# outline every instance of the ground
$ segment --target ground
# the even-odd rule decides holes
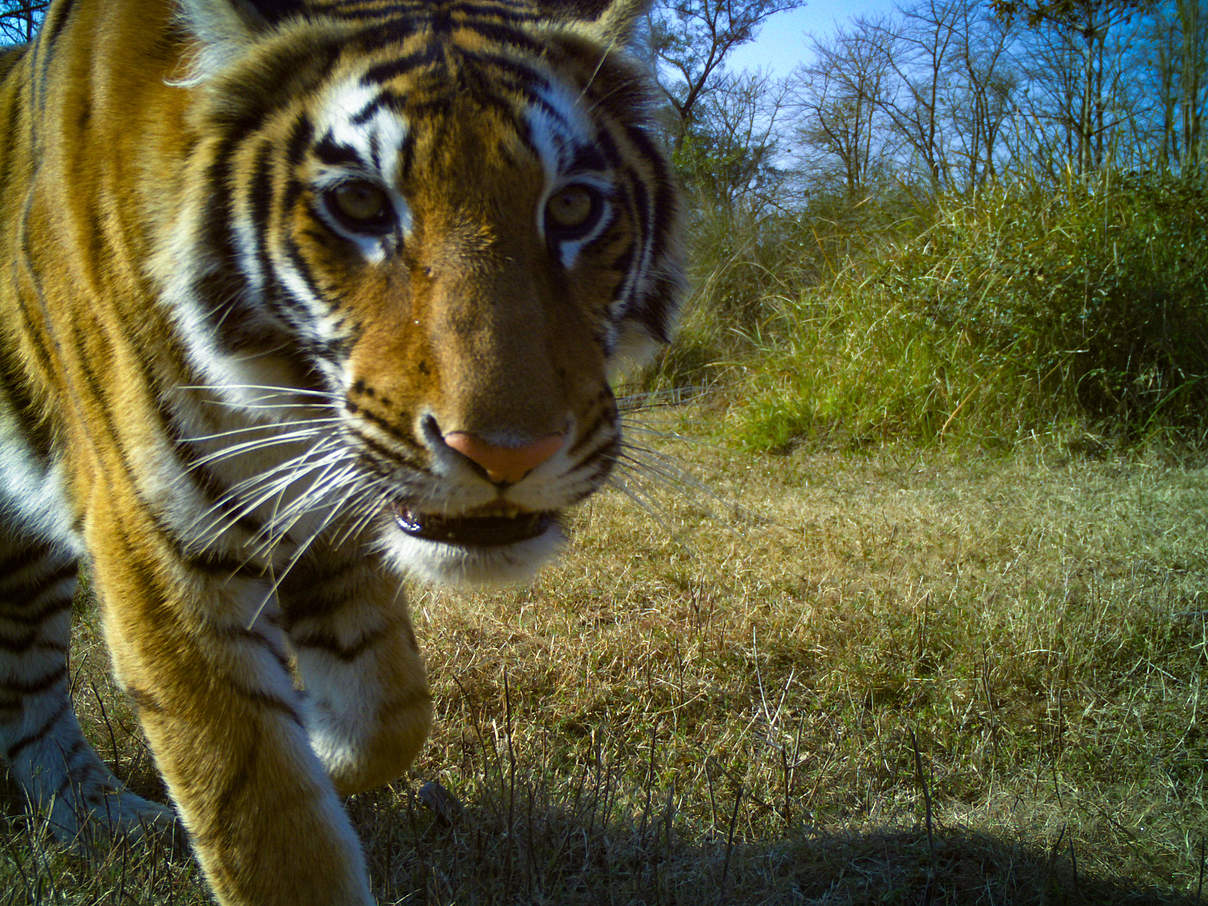
[[[1208,704],[1199,702],[1208,658],[1208,473],[1195,461],[1157,452],[1089,458],[1026,442],[1007,452],[903,445],[854,450],[801,448],[775,457],[741,452],[723,439],[724,412],[708,402],[637,413],[627,494],[611,491],[586,504],[573,518],[574,539],[563,561],[531,586],[478,594],[412,589],[413,607],[437,697],[438,727],[409,777],[350,803],[383,903],[487,904],[1201,903],[1208,830]],[[0,904],[206,903],[192,860],[163,842],[80,859],[48,843],[9,785],[0,824]],[[127,705],[108,685],[92,611],[84,606],[72,659],[77,699],[100,753],[140,791],[157,795],[157,782]],[[426,782],[440,783],[459,803],[441,814],[416,795]]]

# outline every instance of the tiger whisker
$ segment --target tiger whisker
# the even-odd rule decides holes
[[[327,499],[331,492],[346,483],[349,477],[356,478],[355,464],[349,457],[342,470],[332,477],[331,472],[347,455],[339,455],[325,465],[324,470],[300,496],[286,505],[283,509],[274,511],[264,530],[251,540],[255,543],[254,553],[269,557],[282,539],[289,536],[290,532],[299,521],[319,509],[330,505]]]
[[[260,473],[230,488],[222,499],[209,508],[194,521],[193,527],[199,529],[206,546],[214,542],[233,526],[275,496],[283,496],[289,487],[315,471],[324,467],[344,456],[344,452],[337,449],[328,451],[321,450],[316,446],[264,473]],[[201,520],[212,514],[220,516],[202,529],[200,525]],[[320,454],[323,459],[309,463],[305,460]],[[227,508],[234,506],[228,513]]]
[[[282,425],[251,425],[214,433],[181,438],[182,442],[195,443],[218,440],[234,436],[251,433],[271,431]],[[335,416],[318,418],[297,420],[291,420],[288,424],[291,429],[316,425],[339,423],[341,419]],[[271,439],[283,435],[270,435],[267,439]]]
[[[253,614],[247,628],[250,630],[271,600],[275,597],[281,585],[292,570],[314,543],[328,527],[335,515],[351,493],[352,489],[341,500],[330,509],[327,516],[311,534],[298,544],[294,552],[279,575],[274,575],[272,583]]]

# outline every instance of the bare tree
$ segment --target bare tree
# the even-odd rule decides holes
[[[778,205],[784,174],[777,165],[781,120],[783,116],[787,83],[762,72],[742,72],[735,74],[724,73],[709,93],[699,102],[696,123],[684,138],[677,156],[681,171],[689,185],[704,193],[708,200],[732,209],[740,205],[756,210]]]
[[[917,5],[901,8],[901,22],[879,21],[870,28],[880,38],[885,55],[901,91],[883,95],[884,112],[895,130],[924,170],[934,192],[951,182],[948,156],[944,146],[948,137],[942,123],[942,105],[958,44],[957,21],[961,13],[959,0],[921,0]]]
[[[1152,0],[999,0],[995,4],[1003,18],[1025,20],[1032,30],[1025,50],[1033,62],[1031,102],[1027,110],[1038,131],[1036,138],[1045,151],[1056,155],[1081,174],[1098,168],[1105,163],[1118,127],[1137,114],[1120,92],[1135,80],[1126,79],[1118,63],[1122,60],[1120,34],[1136,12],[1151,8]]]
[[[49,0],[0,0],[0,44],[24,43],[32,39],[49,4]]]
[[[1004,134],[1013,115],[1015,98],[1021,80],[1019,70],[1010,53],[1013,39],[1010,24],[992,15],[986,4],[977,0],[956,0],[958,14],[955,24],[957,31],[954,80],[958,83],[949,100],[948,117],[953,125],[955,147],[952,155],[962,163],[964,186],[980,186],[986,179],[997,175],[1004,153]]]
[[[865,196],[874,175],[891,157],[892,138],[884,112],[893,105],[894,82],[890,50],[882,41],[883,21],[857,19],[849,29],[841,30],[827,41],[813,40],[814,61],[794,71],[791,107],[796,113],[796,135],[806,172],[816,181],[837,178],[849,200],[855,201]]]
[[[1208,155],[1204,125],[1208,112],[1208,13],[1201,0],[1176,0],[1161,5],[1155,12],[1150,27],[1150,64],[1153,68],[1159,115],[1157,142],[1157,163],[1166,168],[1188,171],[1208,166]]]
[[[726,59],[734,49],[753,40],[770,16],[804,6],[806,0],[662,0],[650,14],[650,34],[662,86],[678,120],[672,130],[673,145],[677,150],[698,120],[701,103],[718,84],[723,73]]]

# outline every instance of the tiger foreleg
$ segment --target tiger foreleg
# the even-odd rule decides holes
[[[158,550],[162,539],[138,542],[118,531],[91,538],[96,577],[105,609],[105,628],[118,677],[139,706],[139,719],[213,891],[223,906],[362,906],[372,903],[363,854],[336,791],[311,747],[286,656],[284,635],[271,618],[251,619],[268,590],[265,581],[214,572],[207,576],[199,565],[171,561]],[[124,526],[128,521],[97,513],[99,524]]]
[[[305,718],[312,745],[341,794],[348,794],[379,786],[399,777],[414,760],[432,725],[432,704],[424,667],[398,580],[375,563],[361,558],[353,565],[301,570],[281,591],[282,604],[306,695]]]
[[[175,820],[173,810],[131,794],[100,760],[84,737],[70,701],[67,665],[72,604],[77,582],[75,557],[44,544],[5,537],[0,543],[0,748],[33,810],[45,818],[48,828],[61,840],[90,846],[114,835],[140,835],[146,831],[168,830]]]

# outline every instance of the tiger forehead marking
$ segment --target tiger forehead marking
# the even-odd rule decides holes
[[[455,584],[527,578],[564,543],[563,513],[604,486],[625,446],[609,375],[626,356],[639,360],[668,337],[680,291],[676,193],[655,132],[651,83],[627,47],[646,6],[639,0],[53,0],[36,46],[7,52],[0,72],[0,278],[0,489],[0,751],[25,792],[67,839],[100,821],[131,831],[174,821],[172,811],[126,792],[84,740],[70,705],[66,660],[78,561],[88,562],[110,652],[207,879],[221,906],[369,906],[373,901],[365,860],[339,797],[398,778],[425,740],[434,710],[400,577]]]

